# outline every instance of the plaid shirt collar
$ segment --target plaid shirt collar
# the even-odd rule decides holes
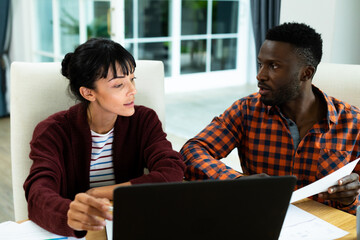
[[[319,95],[323,96],[323,99],[326,101],[327,105],[327,128],[326,130],[330,129],[330,124],[337,124],[338,120],[338,114],[336,109],[331,98],[325,93],[318,88],[316,86],[312,85],[313,91],[316,92],[320,93]],[[276,113],[279,114],[281,113],[280,108],[277,106],[266,106],[265,109],[266,107],[267,114],[271,115]],[[260,93],[259,96],[260,98]]]

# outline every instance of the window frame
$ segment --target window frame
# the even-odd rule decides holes
[[[165,92],[171,92],[199,90],[206,88],[222,87],[236,85],[240,85],[255,81],[255,73],[256,71],[253,41],[251,32],[250,5],[249,0],[231,0],[238,1],[238,20],[236,33],[230,33],[212,34],[212,9],[214,0],[207,0],[207,29],[206,34],[196,35],[181,35],[181,18],[182,0],[169,0],[169,4],[171,23],[169,36],[165,37],[152,37],[142,38],[138,37],[138,20],[137,16],[139,0],[133,0],[133,38],[125,38],[125,5],[124,0],[96,0],[110,3],[110,17],[112,23],[116,22],[119,24],[111,24],[111,39],[120,43],[125,46],[129,44],[133,44],[133,54],[135,59],[139,59],[138,45],[142,43],[171,42],[170,58],[171,70],[170,76],[165,78]],[[205,72],[181,74],[181,40],[206,40],[206,61]],[[234,69],[224,70],[217,70],[211,71],[211,56],[212,40],[217,39],[230,39],[228,38],[236,39],[236,64]],[[41,56],[52,58],[56,61],[61,61],[64,57],[60,52],[60,33],[61,35],[59,12],[59,0],[51,0],[53,5],[53,36],[54,52],[46,52],[37,50],[33,43],[32,59],[36,61]],[[79,38],[80,43],[86,41],[87,35],[86,28],[85,9],[87,0],[77,0],[79,3]],[[34,28],[36,32],[35,15],[32,18]],[[32,0],[32,4],[33,10],[35,10],[36,1]],[[34,37],[34,44],[37,40],[37,35],[33,33]]]

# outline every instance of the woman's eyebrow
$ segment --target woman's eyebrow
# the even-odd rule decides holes
[[[109,82],[117,78],[125,78],[125,75],[117,76],[117,75],[112,78],[107,81]]]

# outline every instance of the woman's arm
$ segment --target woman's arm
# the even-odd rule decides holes
[[[185,166],[182,156],[178,152],[173,150],[170,142],[166,138],[166,133],[163,131],[161,122],[154,110],[145,107],[141,109],[138,117],[140,120],[138,126],[137,126],[139,134],[140,147],[139,151],[142,152],[146,167],[150,172],[132,180],[129,181],[133,184],[163,182],[168,182],[183,181]]]

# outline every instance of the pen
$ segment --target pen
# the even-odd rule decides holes
[[[59,240],[68,239],[68,237],[57,237],[59,238],[55,238],[45,239],[46,240]]]

